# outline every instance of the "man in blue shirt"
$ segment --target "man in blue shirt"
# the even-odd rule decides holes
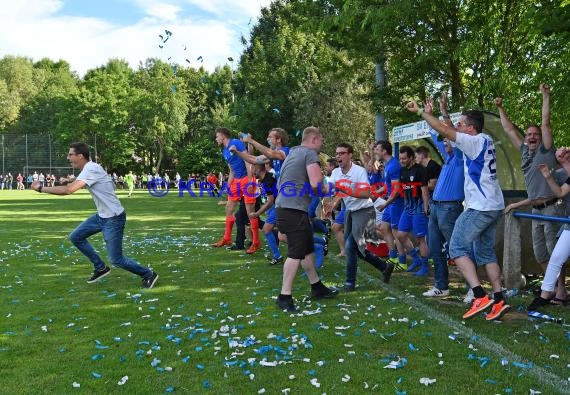
[[[288,141],[288,134],[283,128],[272,128],[268,134],[267,140],[269,147],[263,145],[253,139],[250,134],[243,135],[243,142],[250,144],[262,154],[256,157],[245,151],[234,151],[242,160],[254,165],[261,164],[270,161],[275,172],[275,179],[278,180],[280,175],[282,165],[289,152]],[[271,264],[275,264],[282,263],[281,255],[277,254],[278,250],[277,243],[273,230],[277,220],[275,210],[270,210],[266,219],[262,230],[265,236],[268,246],[273,253],[273,257],[269,259]],[[254,222],[258,219],[253,217]]]
[[[434,262],[435,276],[435,285],[422,295],[428,297],[444,297],[449,295],[449,274],[445,244],[449,245],[456,220],[463,211],[464,189],[464,171],[463,154],[458,148],[454,147],[448,139],[440,139],[434,130],[430,129],[431,138],[444,158],[444,162],[430,202],[430,212],[428,228],[428,242],[430,255]],[[447,110],[447,94],[443,93],[439,98],[440,109],[445,123],[452,126]]]

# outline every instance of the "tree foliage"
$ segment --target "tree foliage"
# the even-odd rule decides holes
[[[225,169],[214,140],[214,127],[226,126],[236,131],[252,132],[258,141],[264,141],[267,131],[273,127],[282,127],[290,133],[290,145],[298,144],[300,131],[311,124],[325,130],[327,152],[343,140],[363,149],[373,134],[375,112],[382,112],[389,127],[417,120],[402,107],[407,99],[423,99],[448,91],[452,111],[473,107],[494,110],[492,99],[501,95],[512,120],[520,126],[540,122],[541,98],[537,88],[541,82],[552,86],[552,121],[556,145],[569,145],[570,109],[570,1],[492,0],[275,0],[262,11],[248,38],[243,38],[244,48],[236,69],[227,65],[210,72],[149,59],[134,71],[122,60],[112,59],[104,66],[91,70],[82,78],[77,77],[66,62],[43,59],[35,63],[26,58],[9,56],[0,59],[0,130],[21,133],[49,133],[61,144],[83,139],[98,148],[99,159],[108,169],[158,171],[166,169],[183,173]],[[377,64],[382,64],[387,76],[385,86],[376,86],[374,71]]]

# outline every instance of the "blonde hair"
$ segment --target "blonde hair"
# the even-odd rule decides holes
[[[307,142],[310,138],[321,135],[322,137],[322,131],[318,128],[313,126],[309,126],[304,129],[302,136],[302,142]]]

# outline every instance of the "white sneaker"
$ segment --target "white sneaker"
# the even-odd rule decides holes
[[[433,287],[433,288],[423,293],[423,296],[430,297],[445,297],[450,295],[450,291],[448,290],[441,290],[435,287]]]
[[[475,298],[472,289],[469,289],[466,295],[463,300],[464,303],[467,304],[471,304]]]

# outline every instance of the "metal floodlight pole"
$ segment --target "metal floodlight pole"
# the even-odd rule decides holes
[[[385,126],[385,119],[382,113],[378,112],[376,114],[376,120],[375,137],[376,141],[383,140],[387,140],[387,136]],[[384,62],[383,60],[375,65],[375,69],[376,83],[379,90],[382,90],[385,86],[385,79]]]
[[[50,175],[52,172],[52,150],[51,137],[51,133],[48,133],[48,137],[49,151],[49,163]]]
[[[25,143],[26,161],[26,170],[29,174],[28,159],[28,135],[26,132],[25,137]]]

